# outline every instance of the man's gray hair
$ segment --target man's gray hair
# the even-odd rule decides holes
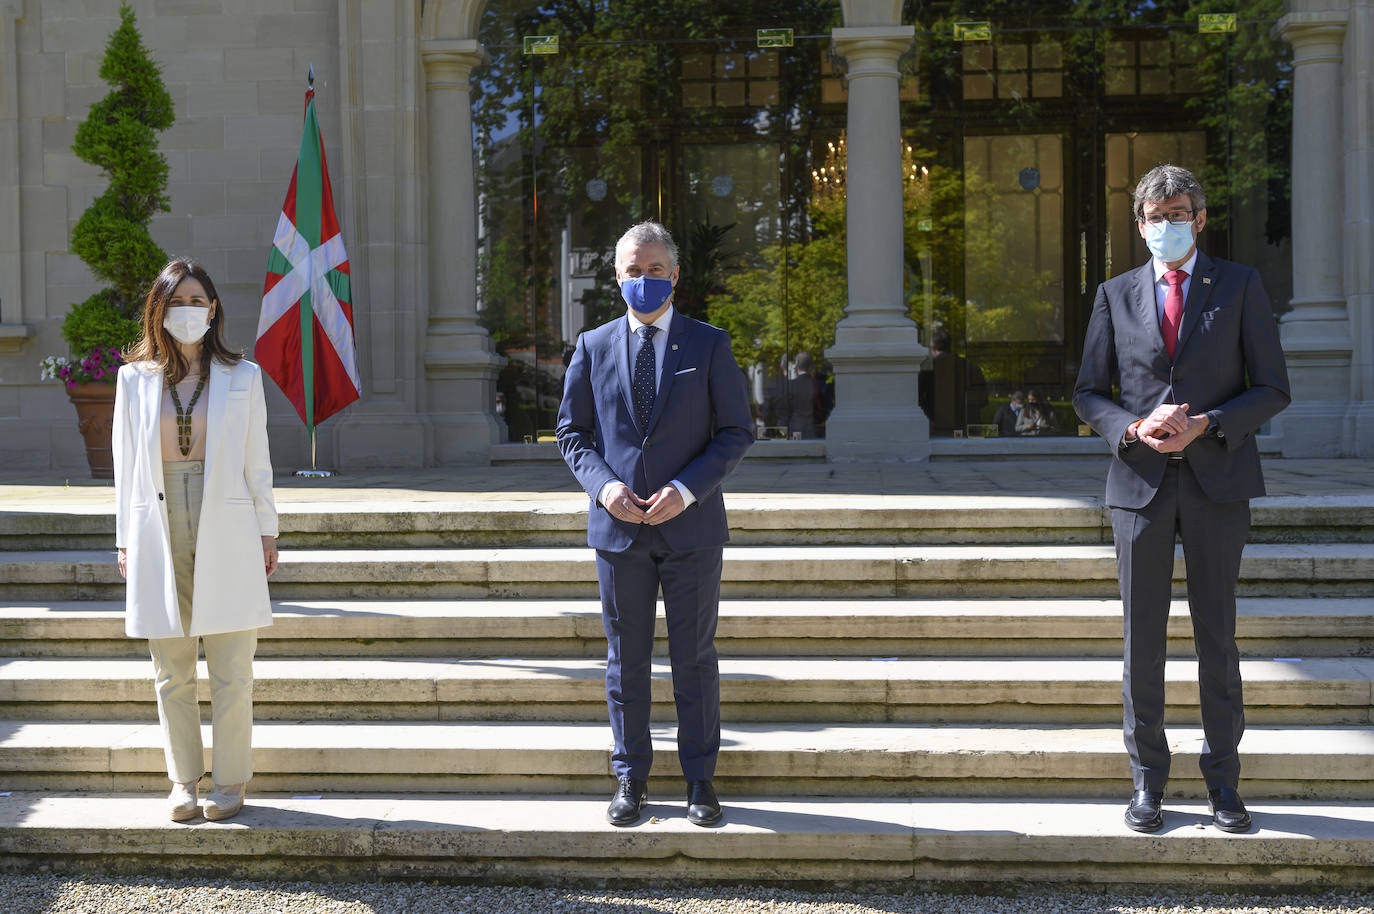
[[[652,221],[645,221],[634,225],[621,236],[616,245],[616,261],[619,262],[620,251],[625,247],[653,243],[663,244],[667,249],[669,257],[668,269],[678,266],[678,248],[671,235],[662,224]]]
[[[1137,221],[1143,221],[1145,205],[1150,202],[1160,202],[1181,194],[1188,194],[1194,212],[1206,209],[1205,193],[1199,180],[1188,170],[1175,165],[1161,164],[1153,168],[1142,177],[1136,187],[1133,196],[1134,211]]]

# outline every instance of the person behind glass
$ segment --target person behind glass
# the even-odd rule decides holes
[[[823,359],[816,364],[813,374],[816,384],[815,407],[815,419],[818,437],[824,437],[824,426],[835,406],[835,382],[833,370],[828,362]]]
[[[816,382],[812,375],[813,362],[809,353],[801,350],[795,358],[794,376],[790,380],[788,388],[789,400],[789,411],[788,426],[789,438],[813,439],[817,436],[815,415],[816,411]]]
[[[952,335],[945,329],[937,329],[931,335],[929,355],[920,367],[918,377],[918,403],[930,421],[931,435],[948,437],[957,432],[962,434],[967,424],[980,422],[981,411],[988,401],[985,376],[978,365],[965,357],[953,354]]]
[[[1018,434],[1016,430],[1018,420],[1024,407],[1025,396],[1021,390],[1011,392],[1008,403],[1000,405],[994,414],[993,422],[998,428],[998,434],[1002,437],[1010,437]]]
[[[1015,423],[1015,434],[1025,436],[1054,435],[1058,429],[1058,423],[1052,408],[1035,390],[1029,390],[1026,395],[1025,403]]]
[[[276,570],[278,522],[273,497],[263,384],[259,367],[226,347],[224,310],[209,276],[195,260],[174,259],[163,268],[145,299],[141,335],[119,371],[113,429],[118,566],[126,581],[126,634],[149,641],[168,772],[173,785],[168,801],[171,820],[184,821],[199,813],[198,784],[205,771],[197,690],[197,655],[203,642],[212,698],[213,789],[204,803],[204,818],[216,820],[233,816],[242,808],[247,782],[251,779],[252,667],[258,628],[272,623],[266,578]]]

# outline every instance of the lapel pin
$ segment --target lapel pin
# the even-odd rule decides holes
[[[1209,277],[1203,277],[1203,285],[1210,285],[1213,280]]]
[[[674,351],[678,350],[678,344],[672,344],[671,349]]]

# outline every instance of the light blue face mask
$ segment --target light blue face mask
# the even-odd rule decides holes
[[[1165,263],[1174,263],[1187,257],[1195,242],[1192,227],[1193,223],[1174,224],[1166,221],[1155,224],[1147,223],[1145,227],[1145,240],[1148,248],[1155,257]]]
[[[673,292],[673,283],[667,279],[645,276],[639,276],[624,280],[621,284],[622,297],[633,311],[640,314],[650,314],[658,310],[669,298]]]

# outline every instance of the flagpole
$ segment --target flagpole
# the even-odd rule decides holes
[[[309,436],[310,469],[295,469],[293,476],[330,477],[336,473],[318,467],[317,425],[360,397],[362,385],[357,372],[349,265],[333,201],[321,131],[315,109],[314,69],[310,64],[305,99],[302,135],[296,164],[269,252],[255,355],[265,371],[295,406]]]
[[[316,460],[316,429],[312,426],[309,430],[310,441],[311,469],[297,469],[292,476],[310,478],[329,478],[334,476],[333,471],[318,468]]]
[[[298,469],[292,474],[297,477],[314,478],[329,478],[334,475],[332,471],[318,469],[316,454],[316,427],[313,421],[313,412],[310,408],[313,404],[313,378],[304,378],[307,404],[307,418],[310,444],[311,469]],[[310,63],[308,73],[308,84],[307,105],[314,92],[313,86],[315,79],[313,68],[313,63]],[[303,331],[302,338],[302,347],[308,346],[310,342]],[[309,368],[313,373],[313,364]]]

